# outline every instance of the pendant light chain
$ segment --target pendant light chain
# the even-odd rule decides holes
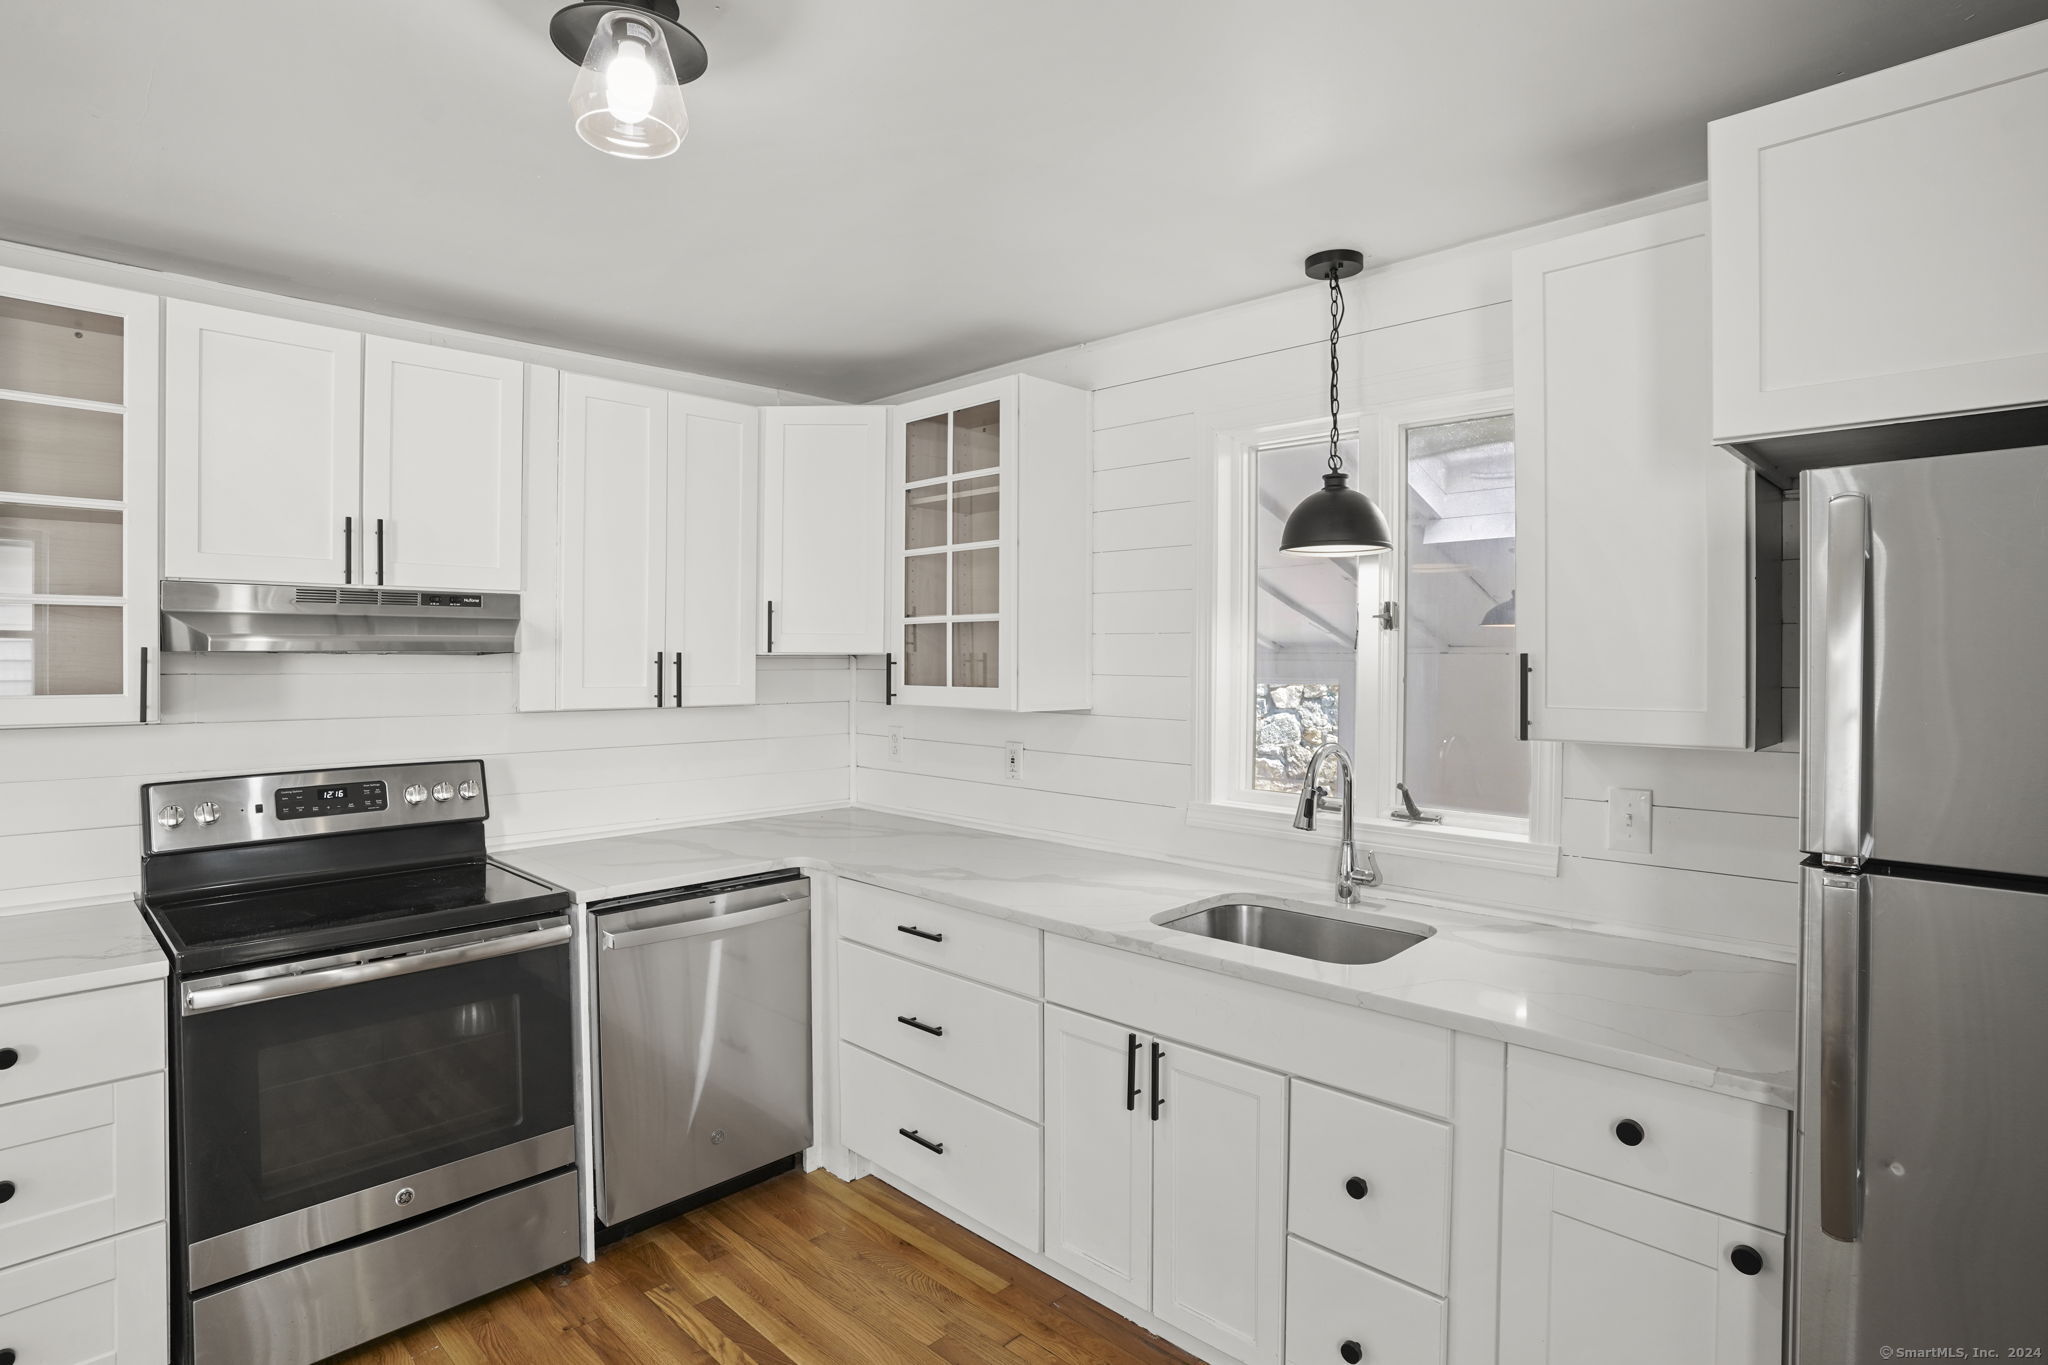
[[[1339,382],[1339,346],[1341,325],[1345,315],[1345,305],[1340,279],[1333,271],[1329,278],[1331,297],[1330,309],[1331,321],[1330,346],[1330,406],[1331,420],[1329,466],[1331,474],[1342,473],[1342,461],[1339,454],[1340,431],[1339,426],[1340,401]]]

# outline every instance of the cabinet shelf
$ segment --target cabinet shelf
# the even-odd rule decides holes
[[[38,392],[0,388],[0,402],[12,402],[98,413],[120,415],[128,411],[124,403],[75,398]]]

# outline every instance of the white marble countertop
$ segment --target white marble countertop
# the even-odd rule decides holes
[[[1399,896],[1375,897],[1364,907],[1433,926],[1435,935],[1385,962],[1352,966],[1325,964],[1163,929],[1153,919],[1195,901],[1227,892],[1261,892],[1301,901],[1321,894],[1267,875],[1227,873],[854,808],[669,829],[507,850],[505,860],[568,887],[588,902],[792,866],[831,873],[1109,946],[1782,1107],[1793,1105],[1796,972],[1789,964],[1494,915]]]
[[[0,1005],[166,977],[169,965],[144,918],[131,900],[100,904],[0,915]]]

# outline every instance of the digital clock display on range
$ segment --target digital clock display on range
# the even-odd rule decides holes
[[[284,820],[325,817],[385,810],[387,806],[386,784],[380,780],[367,782],[316,787],[279,788],[273,794],[273,809],[277,818]]]

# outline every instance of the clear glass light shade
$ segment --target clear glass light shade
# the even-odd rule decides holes
[[[655,159],[677,151],[688,131],[688,120],[672,57],[660,28],[642,14],[620,9],[601,18],[573,86],[570,102],[578,135],[590,145],[609,154],[636,159]]]

